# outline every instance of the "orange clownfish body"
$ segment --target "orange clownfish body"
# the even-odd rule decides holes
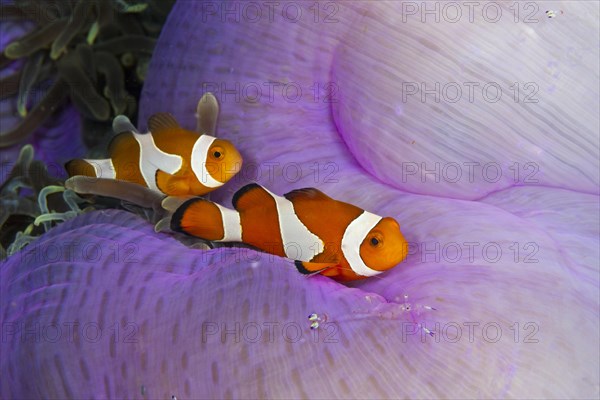
[[[113,129],[119,134],[114,137],[109,146],[109,158],[97,160],[72,160],[64,165],[70,176],[79,175],[120,180],[136,183],[172,196],[193,195],[202,195],[210,192],[223,185],[241,169],[242,157],[231,142],[182,128],[170,114],[158,113],[149,118],[148,124],[149,132],[144,134],[139,133],[131,123],[128,118],[122,115],[116,117],[113,123]]]
[[[295,265],[300,272],[306,274],[320,273],[339,281],[357,280],[376,275],[394,267],[407,256],[408,247],[397,222],[391,217],[382,218],[350,204],[332,199],[317,189],[309,188],[294,190],[281,197],[270,192],[262,186],[253,183],[241,188],[233,197],[233,210],[201,198],[188,200],[176,209],[171,219],[171,229],[189,234],[206,240],[220,242],[243,242],[269,253],[295,260]]]

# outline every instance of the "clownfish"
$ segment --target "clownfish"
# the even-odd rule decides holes
[[[241,169],[242,157],[231,142],[205,134],[201,134],[182,128],[169,113],[156,113],[148,119],[149,132],[143,134],[137,131],[126,116],[120,115],[113,120],[113,129],[117,134],[110,143],[108,153],[110,158],[94,160],[86,159],[77,159],[66,162],[65,167],[70,176],[79,175],[120,180],[136,183],[171,196],[194,195],[202,195],[210,192],[221,186],[234,176]]]
[[[291,259],[300,273],[309,275],[319,273],[339,281],[346,281],[362,279],[379,274],[399,264],[408,254],[408,245],[401,232],[399,224],[391,217],[383,218],[350,204],[333,199],[317,189],[309,188],[294,190],[280,197],[254,182],[245,186],[236,192],[232,200],[234,211],[202,198],[194,198],[186,201],[174,210],[170,222],[171,229],[207,240],[218,242],[242,242],[266,252]]]

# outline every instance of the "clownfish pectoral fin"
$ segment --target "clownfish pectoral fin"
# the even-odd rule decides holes
[[[238,211],[246,210],[258,205],[268,204],[269,201],[273,201],[272,197],[266,189],[256,183],[250,183],[238,190],[234,195],[232,199],[232,206]]]
[[[149,131],[155,134],[175,129],[182,129],[178,123],[172,115],[168,113],[156,113],[151,116],[148,120],[148,127]]]
[[[284,194],[284,196],[287,200],[292,201],[299,199],[314,200],[333,200],[329,196],[317,189],[313,188],[300,188],[302,189],[297,189]]]
[[[296,260],[294,263],[297,269],[301,274],[308,275],[318,274],[330,268],[335,266],[330,263],[306,262]]]
[[[157,169],[155,176],[155,180],[157,188],[163,193],[172,196],[181,196],[189,194],[189,183],[187,178],[176,177],[161,170]]]
[[[115,133],[119,134],[125,132],[130,132],[139,133],[138,131],[131,122],[127,116],[123,115],[117,115],[113,120],[112,128]]]

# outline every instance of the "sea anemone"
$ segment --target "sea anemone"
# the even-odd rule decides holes
[[[23,238],[44,232],[33,225],[33,220],[47,212],[39,208],[37,197],[42,187],[37,187],[31,192],[31,178],[46,170],[38,179],[52,177],[53,185],[60,184],[65,175],[62,163],[78,156],[104,156],[106,146],[113,133],[110,129],[113,115],[124,113],[134,118],[137,114],[137,103],[154,43],[173,1],[165,1],[130,5],[121,1],[102,0],[96,1],[69,1],[65,2],[16,0],[2,2],[0,6],[1,33],[0,38],[0,104],[2,108],[1,120],[0,145],[2,149],[0,171],[2,215],[2,249],[14,250],[27,243]],[[22,165],[24,153],[33,171]],[[16,232],[28,232],[26,236],[15,236]],[[18,245],[11,246],[11,241],[19,238]],[[23,147],[23,143],[30,143],[33,147]],[[32,161],[34,150],[38,161]],[[66,212],[65,203],[60,208]],[[20,160],[15,163],[20,151]]]
[[[12,2],[3,2],[0,9],[0,19],[5,23],[13,23],[5,31],[15,26],[30,26],[29,33],[5,44],[0,63],[0,68],[10,68],[11,62],[24,60],[15,71],[3,77],[0,83],[2,97],[12,97],[20,119],[10,128],[3,123],[0,146],[4,148],[23,143],[38,127],[42,126],[49,116],[63,109],[62,105],[72,103],[83,117],[84,143],[95,152],[101,152],[110,137],[110,123],[115,115],[124,114],[134,118],[137,111],[137,101],[156,39],[173,1],[153,1],[142,4],[129,4],[119,0],[75,1],[64,2],[16,0]]]
[[[34,159],[34,151],[32,145],[26,145],[21,149],[15,165],[0,187],[0,203],[1,207],[0,218],[0,260],[16,252],[40,235],[51,228],[55,222],[72,218],[82,211],[79,205],[86,202],[71,190],[65,189],[60,179],[50,174],[43,162]]]

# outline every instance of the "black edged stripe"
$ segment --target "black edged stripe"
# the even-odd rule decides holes
[[[155,172],[154,177],[154,182],[159,191],[160,191],[165,194],[167,194],[164,189],[159,186],[158,183],[158,174],[160,170],[158,168]]]
[[[294,263],[297,269],[301,274],[308,275],[313,274],[314,272],[307,270],[303,265],[301,261],[296,260]]]
[[[174,231],[188,233],[181,227],[181,222],[186,211],[192,204],[198,201],[204,200],[200,198],[193,198],[188,200],[178,207],[171,217],[170,228]]]
[[[75,174],[71,171],[73,171],[75,163],[77,160],[75,159],[74,159],[67,161],[64,165],[64,169],[66,170],[69,175],[69,176],[73,176]]]
[[[232,199],[232,203],[233,207],[237,210],[237,204],[240,198],[246,193],[251,190],[258,188],[262,188],[261,186],[256,183],[249,183],[238,190],[234,195]]]

